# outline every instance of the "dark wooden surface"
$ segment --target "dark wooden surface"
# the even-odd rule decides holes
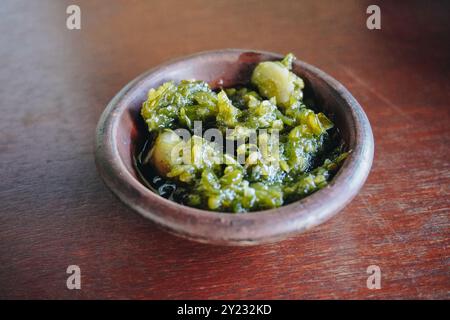
[[[0,2],[0,298],[395,298],[450,298],[449,242],[450,128],[450,44],[449,6],[443,1],[424,4],[409,1],[381,2],[382,30],[370,32],[365,26],[367,1],[23,1],[9,0]],[[366,110],[374,131],[376,150],[372,172],[360,195],[335,218],[312,231],[283,242],[264,246],[241,248],[207,246],[176,238],[155,228],[152,224],[120,203],[102,183],[94,166],[93,145],[95,127],[102,110],[115,93],[138,74],[168,59],[198,51],[229,47],[253,48],[284,53],[292,51],[300,58],[321,68],[345,84]],[[70,31],[65,28],[66,5],[78,3],[82,11],[82,30]],[[82,290],[66,289],[66,267],[73,264],[81,266]],[[366,267],[378,264],[382,273],[382,289],[368,291]]]

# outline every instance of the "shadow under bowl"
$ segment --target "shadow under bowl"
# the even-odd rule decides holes
[[[134,157],[148,134],[146,126],[140,115],[140,109],[147,96],[148,90],[159,86],[166,81],[179,81],[185,79],[195,79],[207,81],[212,88],[237,86],[248,83],[254,68],[259,62],[269,60],[280,60],[283,56],[275,53],[235,49],[226,49],[195,54],[159,66],[139,76],[122,89],[110,102],[99,120],[96,135],[96,164],[100,174],[108,187],[128,206],[164,229],[176,235],[200,242],[225,245],[250,245],[276,241],[309,229],[325,221],[337,213],[354,198],[366,180],[372,164],[374,148],[372,131],[367,117],[359,104],[343,85],[319,69],[299,60],[294,62],[293,71],[305,80],[305,86],[323,112],[335,123],[348,149],[352,151],[328,186],[303,199],[275,209],[239,214],[233,214],[202,210],[182,205],[164,198],[150,190],[141,182],[134,164]]]

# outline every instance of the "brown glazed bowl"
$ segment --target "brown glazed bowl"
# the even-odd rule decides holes
[[[351,153],[328,186],[301,200],[276,209],[240,214],[222,213],[191,208],[168,200],[149,190],[140,180],[134,166],[134,156],[146,137],[147,131],[144,121],[140,118],[140,109],[149,89],[154,88],[169,80],[195,79],[207,81],[213,88],[234,86],[248,82],[253,69],[260,61],[280,59],[284,56],[275,53],[235,49],[226,49],[217,51],[203,52],[169,62],[144,73],[132,81],[113,98],[104,111],[99,121],[96,134],[96,165],[107,186],[128,206],[164,229],[179,236],[205,243],[229,245],[250,245],[276,241],[309,229],[325,221],[343,209],[356,195],[366,180],[372,164],[374,148],[372,131],[367,117],[359,104],[343,85],[319,69],[299,60],[294,63],[293,70],[305,80],[305,86],[314,97],[315,101],[332,120],[339,129]]]

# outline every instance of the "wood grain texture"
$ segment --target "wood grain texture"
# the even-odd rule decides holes
[[[0,3],[0,106],[0,298],[267,298],[450,298],[449,248],[450,244],[450,151],[450,58],[448,6],[444,1],[423,5],[418,2],[381,2],[382,31],[369,31],[365,26],[367,2],[361,1],[188,1],[88,1],[76,1],[82,9],[82,30],[69,32],[65,27],[67,1],[7,1]],[[121,204],[101,182],[94,165],[93,150],[95,127],[102,110],[117,91],[130,80],[147,69],[171,58],[199,51],[228,47],[250,48],[284,53],[289,51],[332,75],[347,87],[363,106],[372,124],[376,145],[374,165],[368,181],[359,196],[335,218],[310,232],[280,243],[250,248],[213,247],[178,239],[160,230]],[[82,290],[66,289],[66,267],[72,264],[80,265],[82,274]],[[382,290],[368,290],[366,268],[373,264],[380,266],[382,273]]]

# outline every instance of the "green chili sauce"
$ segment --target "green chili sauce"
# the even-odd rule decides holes
[[[275,208],[303,198],[327,185],[348,155],[338,130],[327,116],[321,112],[312,99],[303,99],[304,81],[290,70],[295,57],[289,53],[283,60],[261,62],[255,67],[249,84],[245,87],[212,89],[203,81],[168,82],[155,89],[150,89],[147,100],[143,103],[141,114],[149,130],[148,138],[135,158],[137,170],[142,180],[151,190],[164,197],[182,204],[203,209],[224,212],[247,212]],[[206,139],[210,132],[215,134],[214,139]]]

